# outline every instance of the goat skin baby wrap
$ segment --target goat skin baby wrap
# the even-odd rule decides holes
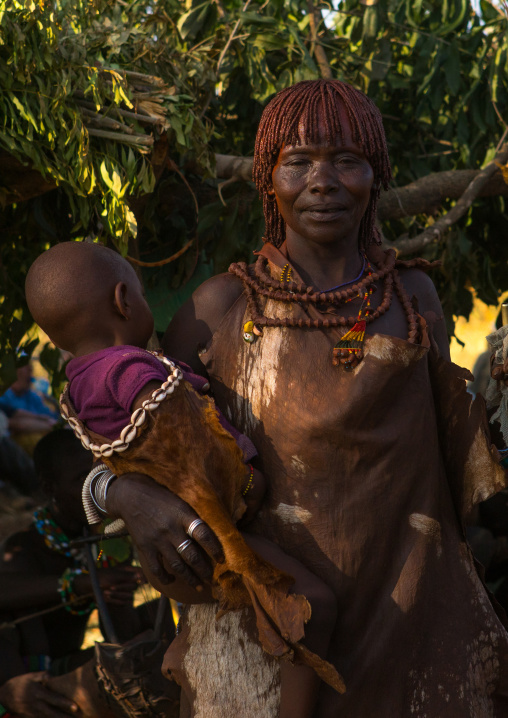
[[[246,510],[241,491],[245,475],[245,467],[242,451],[232,435],[222,426],[218,412],[212,399],[195,391],[189,382],[181,381],[171,394],[152,412],[146,410],[146,419],[140,433],[130,444],[127,450],[103,457],[103,461],[116,474],[138,473],[148,475],[188,503],[215,533],[223,549],[225,561],[215,565],[212,588],[221,613],[251,606],[255,612],[258,638],[263,649],[273,656],[299,659],[310,665],[322,679],[339,691],[344,691],[343,681],[334,667],[299,643],[304,636],[305,626],[311,615],[311,606],[304,596],[289,592],[295,580],[266,561],[247,545],[235,525]],[[77,416],[66,387],[61,402],[71,417]],[[100,445],[112,440],[86,428],[87,435]]]

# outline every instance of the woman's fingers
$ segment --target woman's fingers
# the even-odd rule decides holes
[[[79,716],[81,712],[77,704],[73,701],[53,690],[46,684],[49,679],[45,671],[17,676],[7,681],[3,687],[2,700],[13,714],[18,715],[23,718],[68,718],[68,716]]]
[[[200,547],[196,541],[186,536],[179,545],[183,547],[177,552],[177,556],[172,565],[176,567],[175,571],[181,575],[180,569],[182,565],[188,568],[200,579],[200,583],[204,581],[207,582],[211,581],[213,574],[213,569],[207,555]]]
[[[492,364],[491,371],[491,376],[494,380],[499,381],[506,381],[508,374],[508,359],[502,364]]]
[[[203,522],[194,529],[192,537],[194,541],[198,543],[207,554],[218,563],[222,563],[224,560],[224,554],[221,545],[216,536],[204,522]]]
[[[75,703],[58,693],[45,686],[40,686],[41,693],[39,697],[39,710],[41,711],[38,715],[48,718],[63,718],[72,715],[77,716],[81,712]]]
[[[199,518],[189,505],[167,489],[157,484],[148,477],[135,474],[123,475],[122,481],[114,482],[111,488],[115,490],[111,497],[112,502],[107,507],[124,519],[135,543],[145,559],[143,566],[152,577],[163,586],[173,582],[175,575],[194,588],[211,579],[213,571],[209,556],[217,561],[223,561],[223,553],[218,539],[205,523],[200,523],[193,532],[191,543],[184,547],[184,543],[190,538],[187,533],[189,526]]]

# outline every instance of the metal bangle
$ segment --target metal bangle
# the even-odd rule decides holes
[[[108,469],[98,473],[90,483],[89,490],[91,499],[97,510],[104,512],[96,497],[96,490],[97,484],[102,475],[107,473]]]
[[[90,525],[100,523],[102,519],[97,510],[95,501],[92,489],[92,485],[101,474],[108,470],[108,467],[104,464],[99,464],[91,470],[91,471],[87,476],[83,485],[82,494],[82,502],[87,520]]]
[[[118,477],[109,469],[101,474],[93,486],[92,494],[95,505],[99,508],[100,511],[107,515],[106,502],[107,491],[112,481]]]

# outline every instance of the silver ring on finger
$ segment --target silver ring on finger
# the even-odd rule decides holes
[[[198,518],[194,520],[193,520],[189,526],[187,530],[187,533],[191,539],[193,538],[193,534],[197,527],[205,522]]]
[[[190,538],[185,540],[176,548],[177,553],[181,554],[192,544],[192,540]]]

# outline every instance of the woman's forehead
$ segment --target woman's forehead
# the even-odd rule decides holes
[[[306,118],[302,117],[298,124],[298,136],[289,138],[281,143],[280,150],[287,150],[291,148],[301,148],[307,146],[315,146],[324,147],[329,146],[341,148],[341,147],[355,149],[360,152],[364,151],[363,145],[359,143],[358,139],[355,140],[353,131],[348,117],[345,112],[340,118],[340,124],[336,122],[330,124],[326,123],[322,116],[317,116],[317,122],[310,123],[306,122]]]
[[[312,113],[303,111],[298,121],[298,137],[285,138],[281,146],[324,145],[345,145],[354,146],[363,149],[355,135],[345,105],[341,102],[336,102],[332,111],[334,116],[330,116],[330,111],[325,108],[320,102]]]

